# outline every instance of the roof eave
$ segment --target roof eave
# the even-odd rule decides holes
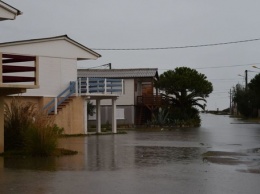
[[[101,57],[102,56],[98,53],[81,44],[74,40],[70,38],[66,35],[60,35],[62,36],[58,36],[45,38],[36,39],[24,40],[9,42],[0,43],[0,47],[4,46],[15,45],[28,44],[36,42],[44,42],[54,40],[65,40],[90,53],[95,57],[91,58],[87,58],[81,57],[76,59],[79,60],[83,60],[96,59]]]
[[[5,9],[14,14],[15,15],[14,18],[12,18],[13,21],[16,17],[16,16],[24,14],[21,12],[21,11],[10,5],[2,1],[0,1],[0,6]]]

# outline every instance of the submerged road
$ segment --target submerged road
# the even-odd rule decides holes
[[[259,193],[260,187],[260,124],[243,123],[227,116],[219,116],[208,114],[202,114],[202,126],[198,128],[163,130],[157,131],[153,130],[131,131],[124,135],[112,135],[66,138],[60,139],[60,145],[65,148],[79,151],[79,155],[54,158],[24,158],[16,159],[0,158],[0,193],[38,194],[75,193],[100,194],[115,194],[120,193],[124,194],[179,193],[203,193],[220,194],[227,193],[232,194]]]

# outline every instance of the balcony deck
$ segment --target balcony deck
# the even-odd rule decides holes
[[[38,69],[39,71],[38,65],[39,67],[38,57],[34,56],[30,56],[14,54],[0,53],[0,89],[1,95],[5,95],[18,93],[22,93],[26,91],[26,89],[31,89],[40,87],[39,86],[39,74]]]
[[[149,95],[137,96],[137,105],[140,106],[148,106],[146,107],[154,106],[159,107],[166,106],[172,103],[172,97],[166,96],[168,95],[159,94],[155,94],[153,95]]]

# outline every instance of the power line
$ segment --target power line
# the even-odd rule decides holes
[[[244,66],[250,66],[260,64],[260,63],[251,63],[249,64],[245,64],[233,65],[219,66],[213,66],[199,67],[194,67],[194,69],[208,69],[223,68],[235,67]],[[160,68],[157,70],[175,70],[173,69],[160,69]]]
[[[176,49],[181,49],[192,48],[205,47],[216,46],[232,44],[244,43],[248,42],[259,41],[260,39],[260,38],[257,38],[255,39],[242,40],[236,41],[225,42],[217,43],[212,43],[206,44],[194,45],[180,46],[164,47],[146,48],[92,48],[92,50],[99,50],[116,51],[130,51],[147,50],[159,50]]]

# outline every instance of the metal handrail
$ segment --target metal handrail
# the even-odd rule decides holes
[[[55,112],[57,112],[57,107],[70,97],[70,96],[76,92],[76,82],[71,81],[69,86],[56,97],[43,107],[44,110],[48,110],[48,114],[54,111]],[[62,96],[67,93],[68,91],[69,92],[66,96]]]

